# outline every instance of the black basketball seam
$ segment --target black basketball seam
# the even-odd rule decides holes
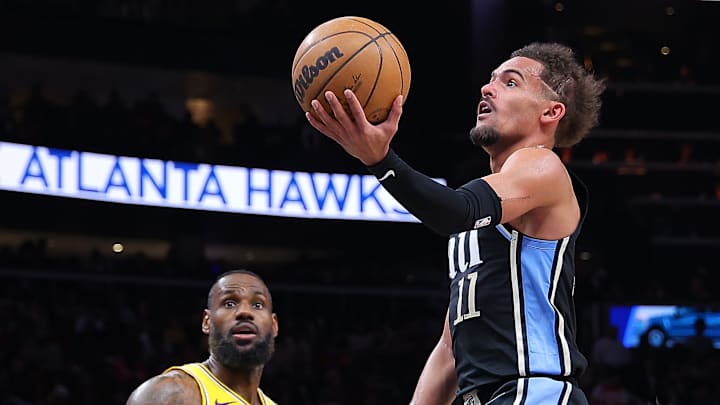
[[[373,96],[376,89],[382,72],[384,60],[384,57],[381,46],[377,46],[377,37],[374,41],[379,54],[379,64],[377,72],[372,87],[364,104],[363,105],[363,111],[366,108]],[[381,34],[381,37],[384,37],[384,34]]]
[[[380,31],[375,27],[369,24],[367,20],[362,17],[358,17],[348,16],[346,19],[354,21],[367,26],[373,29],[377,32],[380,33]],[[380,24],[376,22],[376,24],[380,25]]]
[[[369,93],[367,98],[362,106],[364,111],[372,98],[377,87],[382,71],[384,60],[384,56],[382,51],[382,47],[377,47],[379,54],[379,67],[377,71],[371,91]],[[349,19],[366,26],[377,32],[379,35],[372,41],[376,43],[380,38],[384,39],[397,58],[397,57],[391,43],[384,38],[388,35],[392,35],[393,34],[389,31],[382,32],[363,19],[354,18],[350,17]],[[402,68],[398,60],[398,64],[401,75],[401,90],[404,83],[403,81]]]
[[[395,56],[396,61],[400,72],[401,82],[401,94],[405,88],[405,73],[402,64],[398,55],[398,52],[393,45],[394,44],[385,38],[384,38],[387,42],[389,47],[392,51]],[[403,54],[405,55],[405,59],[407,60],[407,53],[397,37],[393,36],[393,37],[401,49]]]

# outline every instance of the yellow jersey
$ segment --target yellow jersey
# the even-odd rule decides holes
[[[199,387],[202,400],[202,405],[251,405],[251,402],[235,392],[221,381],[204,365],[200,363],[190,363],[183,365],[170,367],[163,372],[164,373],[174,370],[179,370],[183,371],[194,378]],[[268,397],[258,387],[258,395],[263,405],[276,405],[278,404]]]

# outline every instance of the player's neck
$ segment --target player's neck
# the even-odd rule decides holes
[[[548,148],[547,146],[541,143],[526,143],[510,148],[504,148],[500,150],[493,151],[489,150],[488,151],[490,158],[490,164],[491,172],[495,173],[499,172],[507,159],[514,153],[519,150],[531,148],[534,149]]]
[[[216,361],[211,357],[204,363],[216,377],[237,394],[241,396],[253,405],[261,405],[258,392],[259,385],[262,373],[263,367],[257,367],[246,372],[241,372],[229,369]]]

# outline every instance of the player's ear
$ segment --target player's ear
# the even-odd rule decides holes
[[[555,101],[551,101],[546,107],[541,117],[541,122],[548,124],[554,122],[558,121],[564,117],[566,110],[564,104],[560,102]]]
[[[209,312],[206,308],[203,313],[202,324],[201,329],[204,334],[208,335],[210,330],[209,325]]]
[[[277,316],[274,312],[272,315],[272,319],[273,327],[272,325],[273,331],[273,336],[276,337],[278,336],[279,329],[279,325]]]

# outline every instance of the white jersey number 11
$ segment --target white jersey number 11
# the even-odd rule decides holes
[[[475,293],[477,278],[477,273],[475,272],[466,275],[469,283],[467,294],[468,312],[462,315],[463,298],[465,281],[465,276],[458,281],[458,296],[456,312],[456,317],[453,324],[456,325],[467,319],[478,317],[480,316],[480,311],[476,309]]]

